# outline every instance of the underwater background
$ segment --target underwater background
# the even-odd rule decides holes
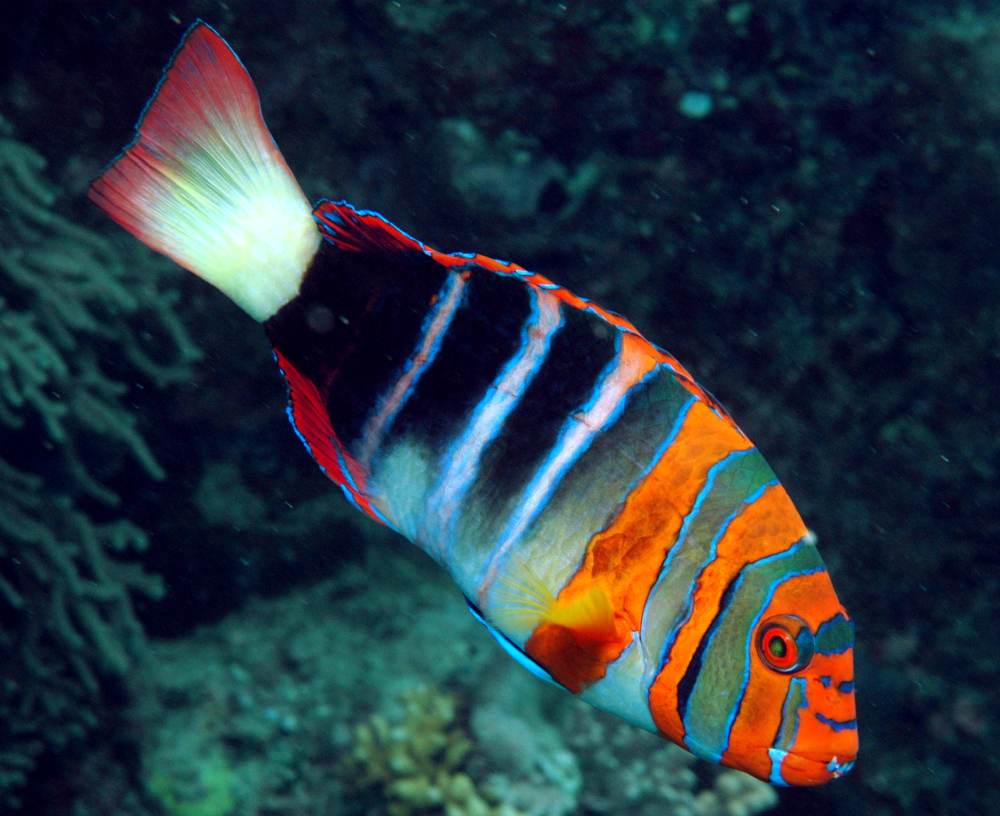
[[[448,0],[73,2],[0,3],[0,812],[67,815],[478,816],[841,814],[971,814],[1000,812],[1000,260],[1000,2],[812,2]],[[201,16],[238,52],[258,86],[265,118],[308,198],[347,198],[443,251],[473,251],[514,261],[626,315],[716,394],[766,456],[817,537],[841,599],[854,617],[861,754],[851,774],[820,789],[780,790],[705,763],[539,683],[506,657],[470,615],[451,581],[417,550],[354,511],[310,460],[285,419],[285,389],[260,328],[218,292],[137,244],[86,201],[86,186],[123,145],[184,30]]]

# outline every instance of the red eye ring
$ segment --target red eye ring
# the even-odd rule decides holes
[[[762,653],[766,663],[780,671],[787,670],[793,666],[797,660],[798,654],[798,647],[788,632],[779,626],[771,626],[763,635],[761,639],[762,645]]]
[[[768,619],[759,627],[757,639],[757,652],[763,663],[769,668],[780,673],[793,673],[806,667],[811,661],[814,650],[813,634],[807,624],[799,618],[785,615]]]

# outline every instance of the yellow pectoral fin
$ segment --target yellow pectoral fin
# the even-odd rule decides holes
[[[544,622],[556,624],[571,630],[579,642],[602,642],[616,639],[616,632],[614,612],[609,595],[604,587],[594,583],[586,593],[564,605],[558,601],[554,609],[546,617]]]
[[[582,643],[602,642],[616,639],[615,617],[609,593],[600,584],[592,584],[587,591],[570,599],[556,598],[540,576],[528,565],[511,557],[508,567],[497,579],[489,598],[488,616],[499,626],[513,628],[527,634],[548,623],[560,626],[573,632],[575,638]]]
[[[548,617],[556,607],[556,598],[545,583],[530,566],[512,557],[507,567],[497,578],[490,592],[487,613],[489,618],[499,626],[531,631],[542,621]]]

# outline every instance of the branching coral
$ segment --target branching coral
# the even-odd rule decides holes
[[[122,453],[129,453],[150,477],[161,480],[165,474],[137,428],[135,416],[120,402],[129,387],[104,371],[109,360],[117,371],[161,386],[184,377],[198,354],[173,310],[175,296],[158,288],[158,266],[144,257],[128,265],[109,241],[54,212],[58,193],[44,181],[45,159],[15,138],[0,117],[0,654],[0,806],[16,807],[18,791],[42,749],[60,749],[95,725],[102,678],[125,674],[143,641],[143,631],[132,610],[130,591],[155,597],[163,592],[159,582],[134,565],[108,555],[147,546],[146,534],[124,519],[96,524],[81,507],[86,500],[113,507],[121,500],[102,480],[118,466]]]
[[[163,478],[164,473],[136,429],[134,417],[117,401],[128,388],[104,374],[98,362],[100,352],[112,348],[136,370],[160,386],[186,377],[189,363],[200,356],[172,310],[176,295],[157,288],[156,262],[144,258],[127,265],[112,244],[104,238],[69,221],[52,210],[58,194],[43,181],[45,158],[10,137],[0,118],[0,199],[3,203],[0,235],[0,424],[21,430],[34,416],[41,420],[51,444],[59,447],[80,488],[108,504],[118,499],[91,475],[76,450],[75,437],[86,433],[124,444],[153,478]]]
[[[378,787],[387,800],[389,816],[408,816],[424,813],[443,813],[447,816],[517,816],[518,812],[504,804],[494,806],[487,803],[469,776],[459,770],[472,744],[464,730],[455,724],[456,698],[421,685],[400,695],[403,716],[396,722],[377,712],[366,723],[356,726],[354,747],[341,766],[344,776],[359,788]]]
[[[566,725],[569,744],[575,749],[583,767],[585,783],[579,799],[587,810],[603,814],[627,813],[636,816],[750,816],[769,809],[778,803],[777,794],[772,786],[737,771],[718,769],[702,763],[699,770],[715,777],[711,788],[704,788],[693,767],[699,761],[678,747],[580,703],[574,707]]]

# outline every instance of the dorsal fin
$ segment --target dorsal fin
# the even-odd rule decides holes
[[[142,241],[213,284],[259,321],[265,320],[296,295],[303,276],[321,241],[308,203],[263,122],[255,86],[237,56],[213,29],[199,20],[184,37],[138,123],[136,138],[93,184],[88,195],[99,207]]]
[[[423,243],[409,236],[378,213],[365,210],[358,210],[345,201],[336,202],[320,199],[312,212],[323,235],[342,250],[357,252],[374,257],[415,253],[430,255],[437,254],[425,247]]]

